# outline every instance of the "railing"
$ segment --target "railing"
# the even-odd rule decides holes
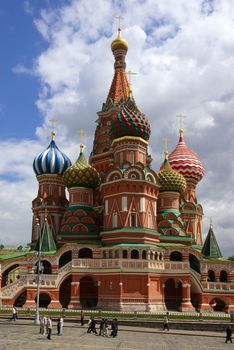
[[[167,261],[163,264],[165,265],[165,269],[170,269],[175,270],[173,269],[180,270],[189,269],[190,267],[188,262],[184,262],[172,261],[174,262],[170,261]]]
[[[133,259],[74,259],[72,263],[72,267],[74,268],[85,269],[101,269],[99,268],[106,269],[152,269],[164,269],[164,262],[160,261],[152,260],[152,261]]]
[[[234,290],[234,283],[215,282],[202,282],[202,285],[204,289],[214,290],[221,291],[227,291]]]

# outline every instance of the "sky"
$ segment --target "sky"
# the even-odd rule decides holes
[[[175,148],[179,138],[179,120],[175,117],[181,113],[186,116],[183,127],[186,144],[198,154],[205,167],[205,175],[197,188],[197,197],[203,208],[203,238],[207,234],[211,216],[215,234],[224,257],[234,254],[234,112],[234,0],[121,0],[1,0],[0,5],[0,171],[0,244],[11,245],[23,245],[30,242],[32,219],[31,202],[37,196],[38,184],[32,166],[34,157],[49,145],[52,119],[56,119],[55,138],[57,145],[74,163],[79,153],[79,128],[85,129],[86,158],[88,158],[92,147],[97,115],[106,99],[113,75],[113,56],[109,45],[116,36],[117,23],[115,16],[122,16],[122,33],[130,46],[126,58],[127,68],[137,73],[132,79],[133,94],[139,108],[147,117],[151,125],[151,134],[149,150],[153,160],[152,167],[157,172],[163,160],[163,139],[167,137],[169,152]]]

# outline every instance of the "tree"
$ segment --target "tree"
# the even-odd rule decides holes
[[[234,255],[233,255],[227,258],[229,259],[227,260],[234,261]]]
[[[0,246],[0,250],[3,250],[4,249],[4,245],[2,243]]]

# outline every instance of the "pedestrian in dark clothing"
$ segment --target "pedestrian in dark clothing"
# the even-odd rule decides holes
[[[116,318],[112,320],[111,327],[112,328],[111,335],[112,337],[116,337],[118,332],[118,322]]]
[[[84,313],[82,309],[80,315],[80,321],[82,327],[84,324]]]
[[[226,339],[225,343],[227,343],[229,340],[232,344],[232,331],[231,326],[228,326],[226,329]]]
[[[51,317],[48,317],[47,322],[48,334],[47,339],[51,340],[52,326],[52,321]]]
[[[169,320],[167,314],[164,319],[163,328],[163,332],[166,328],[168,332],[169,330]]]
[[[100,322],[99,335],[99,336],[103,335],[104,323],[105,321],[103,317]]]
[[[96,334],[97,334],[96,327],[96,322],[94,318],[92,318],[91,325],[91,331]]]
[[[88,328],[87,333],[91,333],[92,332],[96,334],[97,334],[96,327],[96,322],[93,317],[91,317],[88,324],[89,325]]]
[[[60,335],[60,316],[57,320],[57,335]]]

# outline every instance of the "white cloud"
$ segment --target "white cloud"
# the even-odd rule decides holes
[[[101,0],[97,1],[98,12],[93,9],[93,1],[83,0],[78,1],[74,0],[68,4],[52,10],[45,8],[34,22],[38,30],[47,42],[48,48],[35,58],[34,73],[42,80],[37,105],[44,117],[43,125],[37,128],[37,135],[45,142],[50,118],[58,118],[58,136],[63,145],[70,144],[67,148],[74,158],[78,152],[78,139],[77,130],[82,127],[87,130],[89,143],[87,154],[91,149],[96,116],[106,98],[113,74],[113,58],[110,48],[111,41],[115,36],[113,18],[123,12],[124,20],[124,36],[129,42],[129,51],[127,57],[127,68],[138,73],[133,79],[133,92],[139,108],[149,117],[152,128],[150,147],[155,158],[154,166],[157,170],[162,159],[163,137],[170,138],[170,149],[174,148],[178,139],[178,120],[174,117],[181,112],[187,116],[185,124],[185,136],[188,146],[198,153],[206,166],[207,174],[199,186],[198,199],[202,202],[205,213],[204,231],[207,232],[207,217],[212,216],[217,230],[216,234],[221,247],[227,254],[231,254],[230,246],[234,245],[231,236],[234,226],[233,211],[233,167],[231,163],[234,147],[233,135],[234,125],[233,113],[234,97],[232,91],[234,84],[234,75],[230,72],[234,62],[234,25],[233,0],[214,1],[180,0],[176,1],[132,0],[120,3],[113,1]],[[27,172],[28,179],[33,176],[29,166]],[[18,72],[24,68],[19,63]],[[19,174],[21,170],[19,165],[16,170]]]

